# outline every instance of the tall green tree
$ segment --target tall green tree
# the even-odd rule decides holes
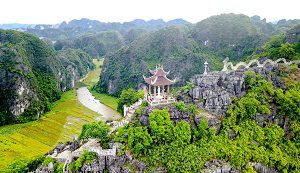
[[[155,143],[160,144],[164,144],[167,142],[171,142],[173,139],[173,133],[174,127],[173,123],[170,119],[170,116],[168,110],[166,109],[161,110],[155,109],[149,116],[151,135],[152,136]]]

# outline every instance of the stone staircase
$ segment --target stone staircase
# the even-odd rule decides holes
[[[141,104],[140,102],[136,102],[136,103],[129,107],[126,112],[125,115],[125,117],[120,121],[114,121],[110,123],[111,129],[110,134],[114,132],[117,128],[122,127],[130,122],[131,118],[134,114],[137,109],[138,109]]]

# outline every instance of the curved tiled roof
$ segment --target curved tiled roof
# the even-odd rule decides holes
[[[170,85],[175,83],[175,80],[171,80],[166,77],[166,75],[170,74],[168,73],[170,72],[165,72],[162,66],[159,65],[158,67],[157,65],[155,70],[149,70],[150,72],[153,76],[152,76],[148,78],[147,78],[144,76],[143,76],[146,83],[152,85]]]

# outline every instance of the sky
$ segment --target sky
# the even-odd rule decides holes
[[[124,22],[131,21],[135,19],[142,19],[146,20],[153,19],[162,19],[166,21],[178,18],[182,18],[190,22],[195,23],[204,19],[210,16],[225,13],[230,13],[245,14],[249,16],[258,15],[268,20],[266,21],[276,21],[284,18],[287,19],[300,19],[300,0],[1,0],[0,5],[0,23],[15,23],[38,24],[54,24],[75,19],[87,18],[97,20],[104,22]]]

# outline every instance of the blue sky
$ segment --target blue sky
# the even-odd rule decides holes
[[[197,22],[210,16],[225,13],[240,13],[248,15],[248,16],[259,15],[264,18],[267,18],[267,21],[275,21],[283,18],[290,19],[300,19],[300,0],[216,0],[1,0],[0,23],[17,23],[40,24],[53,24],[74,19],[86,18],[98,20],[106,22],[119,22],[130,21],[134,19],[145,19],[145,20],[161,18],[165,20],[169,20],[177,18],[182,18],[191,22]]]

